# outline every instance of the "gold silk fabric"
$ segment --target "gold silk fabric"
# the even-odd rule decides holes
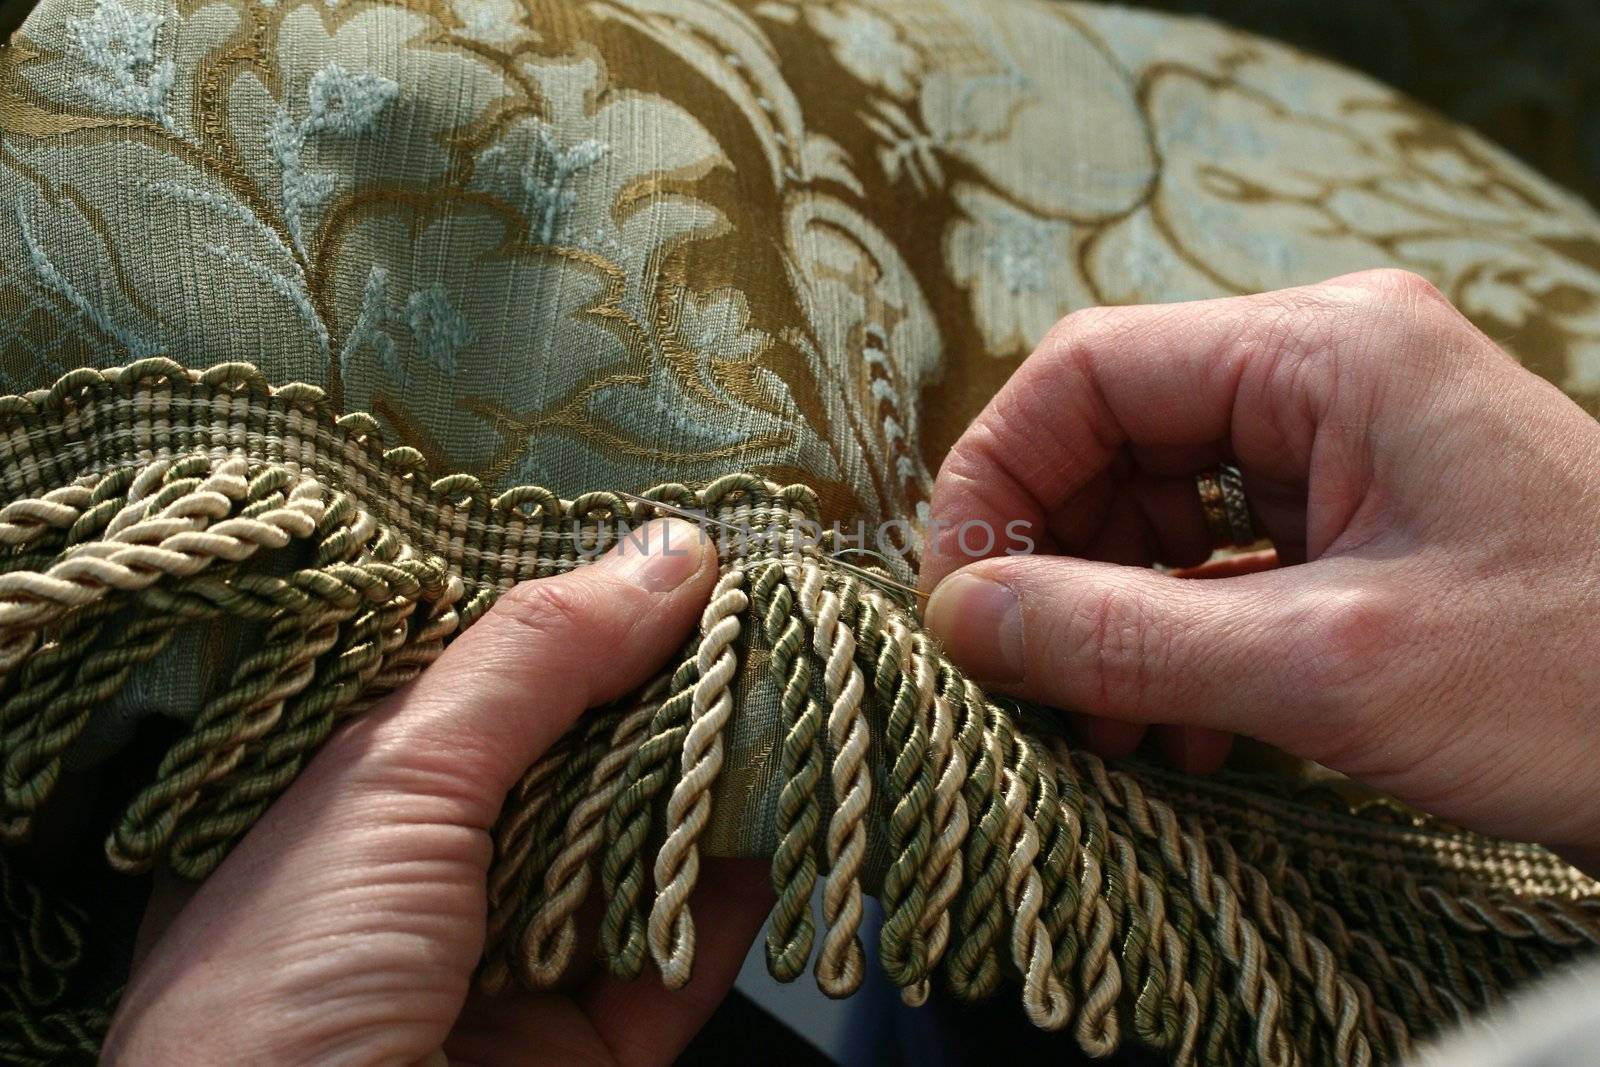
[[[943,450],[1048,327],[1068,311],[1093,304],[1168,301],[1270,289],[1382,264],[1420,271],[1520,359],[1592,408],[1600,391],[1600,224],[1591,210],[1475,136],[1363,78],[1291,50],[1198,21],[1048,0],[525,0],[42,0],[0,55],[0,392],[41,388],[69,369],[165,352],[192,366],[248,359],[275,381],[321,384],[341,409],[377,412],[392,440],[419,448],[435,472],[471,471],[495,486],[537,482],[561,493],[707,479],[742,468],[817,485],[829,519],[916,519]]]

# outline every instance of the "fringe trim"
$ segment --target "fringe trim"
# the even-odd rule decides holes
[[[829,996],[850,995],[866,975],[862,900],[876,888],[885,913],[877,955],[910,1004],[926,1001],[937,972],[963,998],[983,998],[1013,979],[1035,1025],[1070,1030],[1086,1052],[1106,1055],[1129,1037],[1165,1051],[1172,1064],[1361,1065],[1403,1057],[1415,1037],[1485,1006],[1505,988],[1600,942],[1600,890],[1546,853],[1414,820],[1370,821],[1235,782],[1194,780],[1137,764],[1114,767],[1070,748],[1026,709],[991,702],[946,659],[908,611],[859,570],[796,548],[790,530],[819,511],[811,491],[733,474],[699,490],[667,484],[642,495],[773,537],[719,539],[724,572],[682,662],[629,703],[593,711],[517,784],[497,826],[482,984],[489,991],[553,986],[579,953],[576,910],[599,890],[601,959],[614,974],[634,978],[652,964],[667,987],[682,987],[692,972],[696,925],[689,904],[746,663],[765,663],[780,699],[773,909],[765,953],[773,976],[792,981],[809,967]],[[115,370],[74,370],[50,389],[0,400],[0,840],[23,843],[92,715],[188,623],[251,620],[265,635],[120,816],[105,846],[112,866],[132,873],[163,863],[190,879],[208,875],[340,721],[415,675],[515,582],[572,568],[605,548],[618,523],[646,519],[651,507],[608,492],[563,501],[535,486],[491,496],[469,475],[429,480],[414,449],[385,449],[373,418],[334,413],[321,390],[301,384],[272,389],[256,369],[233,363],[198,372],[158,358]],[[73,945],[76,926],[40,926],[39,900],[4,877],[18,968],[0,968],[8,1025],[56,1042],[84,1039],[83,1021],[47,1011],[58,999],[41,976],[71,970],[75,954],[44,947],[25,932],[49,927]],[[260,565],[295,550],[311,563],[277,576]],[[880,887],[867,884],[869,853],[887,855]],[[821,883],[821,932],[810,905]]]

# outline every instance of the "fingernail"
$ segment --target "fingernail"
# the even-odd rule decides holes
[[[957,572],[940,583],[930,598],[925,614],[926,623],[943,641],[946,651],[959,666],[977,679],[1003,683],[1020,681],[1023,676],[1023,623],[1020,603],[1015,591],[1003,583],[975,575]]]
[[[619,544],[595,563],[622,578],[654,593],[666,592],[678,587],[698,572],[706,547],[704,534],[697,526],[679,519],[655,519],[626,533]]]

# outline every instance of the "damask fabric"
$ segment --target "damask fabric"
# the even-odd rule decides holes
[[[642,492],[784,533],[801,520],[897,524],[889,576],[909,578],[932,471],[958,432],[1050,326],[1073,308],[1267,290],[1385,263],[1422,272],[1516,356],[1593,409],[1600,400],[1600,219],[1483,141],[1361,77],[1212,24],[1051,1],[513,0],[42,0],[0,56],[0,393],[0,544],[2,837],[36,847],[63,779],[116,762],[152,712],[177,720],[178,740],[112,826],[113,865],[204,875],[339,718],[410,675],[512,582],[577,564],[575,543],[650,509],[598,490]],[[571,951],[569,874],[598,862],[611,966],[637,974],[647,951],[669,982],[684,977],[683,916],[651,906],[639,855],[652,824],[682,825],[702,763],[720,773],[700,848],[774,855],[783,911],[771,964],[791,978],[810,960],[808,855],[830,873],[819,976],[838,993],[860,979],[850,922],[862,883],[886,895],[885,962],[915,998],[944,949],[957,988],[980,995],[1014,966],[1033,1017],[1104,1051],[1128,1033],[1190,1062],[1359,1062],[1402,1054],[1413,1035],[1484,1004],[1504,985],[1600,938],[1596,888],[1539,850],[1485,841],[1378,807],[1357,818],[1268,782],[1191,783],[1153,768],[1107,769],[968,687],[891,595],[830,559],[789,562],[723,542],[728,573],[692,655],[636,710],[598,716],[518,788],[500,831],[487,982],[544,983]],[[8,993],[16,1053],[93,1047],[95,1023],[57,1010],[80,979],[29,966]],[[60,928],[47,894],[7,890],[18,945]],[[864,671],[865,696],[827,687]]]
[[[1205,15],[1240,29],[1292,44],[1361,71],[1468,126],[1594,204],[1600,204],[1600,74],[1591,61],[1600,46],[1600,7],[1587,0],[1526,0],[1512,5],[1496,0],[1348,0],[1335,4],[1315,0],[1137,0],[1136,6],[1149,10]]]

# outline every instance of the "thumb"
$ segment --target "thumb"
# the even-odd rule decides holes
[[[681,520],[656,520],[627,534],[619,545],[594,563],[554,577],[521,583],[503,594],[492,609],[413,682],[333,739],[322,762],[359,769],[363,784],[417,789],[416,775],[437,773],[449,782],[452,794],[481,808],[474,820],[488,826],[514,782],[589,708],[621,696],[647,681],[686,641],[714,583],[717,552],[699,529]]]
[[[1318,722],[1334,727],[1330,716],[1306,714],[1328,695],[1315,684],[1318,636],[1329,633],[1329,614],[1348,619],[1328,598],[1289,584],[1282,571],[1195,582],[1147,569],[1060,557],[1020,556],[983,560],[956,571],[936,586],[925,616],[955,662],[975,678],[996,689],[1058,708],[1135,722],[1192,725],[1245,734],[1295,750],[1315,745],[1307,730]]]

